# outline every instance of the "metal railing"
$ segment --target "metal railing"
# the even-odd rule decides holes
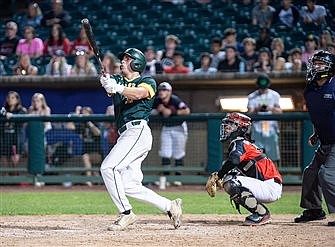
[[[92,115],[88,116],[68,115],[37,116],[25,115],[14,115],[12,119],[0,118],[0,125],[11,123],[17,125],[19,147],[17,151],[20,156],[18,164],[14,167],[8,165],[8,156],[2,155],[0,160],[1,184],[42,181],[48,183],[61,183],[68,180],[74,183],[83,183],[87,181],[103,183],[99,172],[99,166],[103,158],[108,152],[115,140],[115,129],[113,130],[114,136],[109,136],[108,128],[114,121],[113,117],[102,115]],[[188,138],[182,175],[177,178],[185,183],[200,184],[204,182],[208,174],[219,169],[225,152],[219,140],[219,129],[221,121],[225,114],[217,114],[205,113],[173,117],[169,121],[183,120],[187,121],[188,129]],[[307,140],[312,130],[311,124],[307,112],[294,112],[275,115],[250,115],[253,120],[278,120],[280,129],[279,141],[281,156],[278,166],[284,177],[284,182],[290,184],[297,184],[301,182],[301,171],[307,165],[313,154],[314,149],[307,146]],[[60,127],[60,125],[72,122],[79,125],[91,120],[100,128],[101,134],[98,144],[101,150],[92,162],[92,167],[85,167],[82,155],[83,144],[82,133]],[[152,117],[149,122],[153,135],[153,148],[142,164],[144,175],[144,182],[150,182],[157,181],[158,177],[164,170],[161,164],[161,159],[158,154],[160,143],[160,133],[163,120],[159,117]],[[45,132],[45,122],[52,122],[53,128]],[[2,144],[6,146],[6,139],[2,139]],[[177,179],[174,175],[167,180]],[[176,169],[172,168],[173,175]],[[7,149],[10,153],[11,148]]]

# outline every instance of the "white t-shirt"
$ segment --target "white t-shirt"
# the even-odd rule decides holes
[[[303,18],[307,17],[308,19],[312,21],[316,21],[317,19],[321,17],[325,17],[326,15],[326,10],[324,6],[319,5],[315,5],[315,8],[313,12],[310,12],[307,7],[308,6],[303,6],[301,10],[301,15]]]

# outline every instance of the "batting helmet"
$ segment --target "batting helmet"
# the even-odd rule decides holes
[[[321,50],[319,51],[318,51],[310,58],[308,63],[307,68],[306,80],[308,84],[314,84],[316,80],[317,81],[324,78],[328,78],[334,76],[335,74],[335,55],[334,55],[327,51]]]
[[[243,114],[234,112],[235,113],[228,113],[225,118],[222,119],[222,122],[220,128],[220,141],[223,142],[228,140],[232,140],[240,136],[240,137],[244,137],[247,132],[248,132],[251,126],[251,118]]]
[[[130,57],[134,59],[131,63],[130,65],[132,70],[135,71],[142,73],[144,70],[146,66],[146,60],[144,54],[139,50],[135,48],[128,48],[118,56],[121,61],[124,56],[124,55],[128,55]]]

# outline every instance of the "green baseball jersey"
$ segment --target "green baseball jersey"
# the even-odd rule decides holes
[[[138,100],[134,100],[128,99],[124,96],[117,93],[113,95],[114,109],[117,128],[121,127],[126,123],[133,120],[143,119],[148,121],[152,108],[155,96],[156,90],[156,81],[150,76],[142,76],[130,81],[124,77],[120,75],[113,75],[113,76],[117,83],[128,87],[143,87],[147,89],[149,93],[149,97]]]

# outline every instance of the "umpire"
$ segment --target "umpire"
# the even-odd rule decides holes
[[[305,209],[301,215],[293,220],[297,223],[306,222],[316,220],[321,220],[326,218],[325,213],[322,209],[322,194],[323,194],[329,213],[335,216],[335,76],[335,56],[327,51],[320,50],[313,55],[310,60],[308,65],[306,78],[307,84],[304,94],[310,117],[314,127],[314,132],[309,139],[309,145],[314,146],[319,139],[320,144],[310,164],[304,171],[300,206]],[[329,221],[328,226],[335,226],[335,221]]]

